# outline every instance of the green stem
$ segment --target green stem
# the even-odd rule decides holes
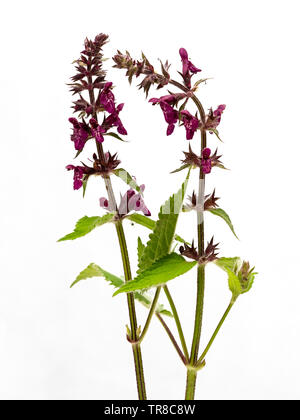
[[[139,400],[147,400],[146,392],[144,376],[142,359],[141,350],[140,346],[138,342],[137,331],[137,322],[136,317],[134,297],[133,293],[127,293],[127,298],[129,314],[130,321],[131,335],[130,340],[132,343],[133,353],[135,366],[137,385]],[[129,257],[127,247],[122,221],[120,220],[115,224],[118,236],[122,258],[124,270],[125,281],[128,282],[132,280]]]
[[[165,285],[163,288],[170,305],[174,318],[177,328],[183,350],[186,360],[189,360],[189,355],[185,339],[180,321],[176,307],[171,295],[167,286]]]
[[[236,299],[233,298],[227,308],[218,325],[214,332],[205,349],[201,355],[198,361],[196,367],[200,366],[202,361],[203,361],[211,346],[214,341],[224,322],[234,304],[236,300]]]
[[[135,308],[134,295],[130,292],[127,296],[129,314],[131,331],[131,337],[134,360],[136,375],[138,394],[139,400],[146,400],[147,398],[146,393],[142,358],[140,346],[137,342],[137,324]],[[119,240],[124,270],[125,282],[132,280],[129,256],[128,257],[127,245],[121,219],[116,224],[116,228]],[[109,201],[114,210],[117,211],[117,206],[112,186],[111,180],[109,174],[103,177],[108,195]],[[101,161],[105,160],[103,145],[95,141],[97,149],[98,155]],[[89,90],[90,103],[94,106],[95,100],[94,90]],[[88,83],[92,85],[92,76],[88,76]],[[88,71],[90,71],[92,65],[89,61],[88,67]],[[98,120],[96,111],[92,116],[97,120]]]
[[[167,333],[179,356],[184,364],[185,365],[187,365],[188,361],[188,359],[186,359],[177,342],[175,338],[167,325],[163,319],[157,311],[156,314],[156,315],[159,320]]]
[[[185,400],[194,400],[195,388],[197,376],[197,371],[195,370],[189,370],[188,368],[186,383],[186,389]]]
[[[205,282],[205,265],[199,265],[197,272],[197,288],[196,305],[194,329],[191,353],[190,364],[196,367],[199,349],[202,327],[204,302]],[[200,167],[198,198],[199,206],[200,210],[197,211],[197,223],[198,245],[198,249],[199,255],[203,255],[205,250],[204,245],[204,220],[203,216],[205,188],[205,175]],[[187,374],[186,397],[187,400],[194,400],[197,375],[197,372],[193,370],[188,370]],[[206,131],[201,129],[201,154],[206,145]]]
[[[141,343],[145,336],[147,332],[151,321],[156,308],[157,302],[160,294],[161,288],[161,286],[160,286],[158,287],[157,287],[156,291],[148,316],[143,330],[139,338],[138,337],[138,342]]]

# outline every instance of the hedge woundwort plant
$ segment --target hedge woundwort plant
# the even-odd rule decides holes
[[[74,112],[78,114],[78,118],[69,118],[72,128],[71,139],[77,152],[76,159],[88,140],[94,141],[96,148],[89,164],[83,163],[79,166],[69,165],[65,168],[73,171],[73,186],[75,190],[82,188],[84,196],[89,178],[92,174],[103,179],[108,197],[101,197],[98,204],[107,212],[103,216],[83,217],[77,223],[73,232],[63,237],[59,241],[72,240],[83,236],[97,227],[107,223],[114,225],[117,233],[124,270],[124,280],[92,263],[78,275],[72,286],[82,280],[93,277],[103,277],[118,290],[113,294],[126,293],[130,324],[127,328],[127,339],[132,346],[139,399],[147,399],[141,349],[141,344],[155,315],[168,335],[187,371],[186,392],[185,399],[194,400],[197,372],[205,366],[205,358],[226,317],[239,296],[250,290],[256,274],[249,264],[238,257],[230,258],[218,257],[218,246],[212,237],[205,246],[204,215],[210,213],[223,219],[236,237],[232,223],[227,213],[219,207],[215,191],[205,194],[205,179],[215,167],[225,169],[216,150],[213,154],[207,143],[207,133],[215,135],[220,141],[218,127],[226,105],[219,105],[215,110],[211,109],[206,113],[195,91],[208,79],[201,79],[192,84],[192,77],[201,71],[189,59],[187,51],[182,47],[179,51],[182,63],[181,82],[171,79],[169,72],[170,64],[161,62],[161,72],[157,73],[143,53],[140,61],[132,59],[127,51],[124,55],[119,51],[113,58],[116,68],[125,69],[130,83],[134,77],[144,77],[139,86],[147,95],[151,87],[155,85],[159,89],[168,86],[168,95],[150,99],[150,103],[160,106],[167,125],[167,135],[171,135],[177,123],[185,128],[189,146],[181,161],[182,165],[173,172],[187,171],[187,175],[179,191],[168,199],[160,209],[157,221],[153,220],[143,198],[145,186],[138,184],[136,179],[126,170],[121,168],[118,156],[105,149],[108,137],[122,141],[127,132],[119,116],[124,104],[117,105],[111,82],[106,81],[106,72],[102,69],[103,59],[102,48],[107,41],[107,35],[99,34],[94,41],[86,39],[84,49],[76,63],[77,74],[72,77],[71,91],[79,97],[73,103]],[[204,350],[199,354],[205,291],[205,266],[210,263],[214,263],[227,273],[229,288],[232,295],[227,308]],[[194,332],[190,351],[186,342],[184,332],[173,298],[168,287],[167,282],[190,271],[193,267],[197,268],[197,287]],[[130,261],[123,224],[126,219],[152,230],[146,245],[138,238],[137,250],[139,263],[136,275],[132,277]],[[193,211],[196,215],[196,247],[194,239],[189,243],[175,233],[179,213]],[[112,184],[113,175],[119,177],[130,186],[117,203]],[[148,307],[148,316],[142,329],[137,322],[135,306],[136,301]],[[185,195],[192,169],[199,172],[197,189],[193,191],[184,204]],[[177,328],[180,346],[165,321],[165,317],[173,317]],[[157,302],[162,289],[170,305],[170,312]],[[153,300],[146,292],[152,287],[156,291]],[[197,113],[190,112],[187,108],[193,102]],[[180,243],[178,253],[173,242]],[[192,141],[196,143],[194,148],[190,147]]]

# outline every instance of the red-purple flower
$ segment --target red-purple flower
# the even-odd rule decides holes
[[[127,132],[123,125],[121,120],[119,116],[119,114],[123,108],[124,107],[124,103],[118,105],[114,111],[105,119],[102,125],[107,131],[109,129],[116,125],[118,133],[123,135],[127,135]]]
[[[163,96],[159,98],[153,98],[148,101],[154,105],[159,104],[160,104],[163,102],[165,102],[172,106],[173,106],[177,105],[179,101],[186,98],[188,94],[184,93],[174,93],[176,94],[171,94]]]
[[[146,216],[152,216],[149,210],[146,206],[143,199],[142,200],[141,194],[137,193],[132,189],[129,189],[121,198],[120,203],[118,209],[118,216],[122,217],[126,216],[129,212],[134,211],[141,211]],[[117,210],[111,207],[112,206],[108,199],[102,196],[99,201],[101,207],[109,211]],[[145,187],[144,184],[140,186],[141,191],[144,191]]]
[[[193,74],[195,74],[201,71],[202,70],[198,68],[189,60],[187,51],[183,48],[182,47],[179,51],[180,57],[181,55],[182,65],[182,76],[184,80],[185,85],[189,90],[191,87],[191,78]]]
[[[69,122],[73,125],[73,132],[71,136],[71,139],[74,143],[75,149],[78,150],[82,150],[89,136],[89,128],[86,123],[82,122],[83,123],[79,122],[76,118],[69,118]]]
[[[167,133],[168,136],[172,134],[174,130],[176,124],[179,118],[179,114],[178,111],[173,108],[169,103],[162,101],[161,103],[160,101],[160,106],[163,112],[165,120],[168,124]]]
[[[86,175],[86,167],[82,166],[67,165],[66,168],[68,170],[74,170],[73,185],[74,190],[77,190],[81,188],[83,184],[83,182],[82,180],[85,173]]]
[[[185,110],[183,110],[182,112],[181,110],[182,121],[185,127],[186,131],[186,138],[187,140],[191,140],[193,137],[195,132],[196,132],[199,127],[199,122],[198,118],[194,117],[189,111]]]
[[[204,148],[202,152],[201,160],[201,164],[202,170],[204,174],[207,174],[211,172],[212,164],[210,156],[211,154],[211,150],[208,148]]]
[[[112,87],[112,82],[107,82],[104,86],[99,96],[99,101],[105,110],[111,114],[115,111],[115,98],[113,93],[111,89]]]
[[[90,119],[91,131],[93,136],[96,140],[97,142],[102,143],[104,140],[103,134],[106,132],[105,128],[98,124],[98,122],[93,118]]]
[[[208,115],[206,119],[205,128],[208,130],[215,130],[220,123],[222,114],[224,111],[226,107],[226,105],[222,104],[224,105],[219,105],[217,109],[213,111],[211,108]]]

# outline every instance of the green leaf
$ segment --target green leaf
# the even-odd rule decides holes
[[[256,273],[254,270],[254,266],[250,271],[250,267],[248,262],[243,262],[241,258],[237,257],[232,258],[221,258],[216,260],[215,264],[225,271],[228,275],[228,284],[234,298],[236,298],[241,294],[248,292],[251,288],[253,284]]]
[[[65,236],[58,240],[58,242],[63,241],[69,240],[73,240],[86,235],[87,234],[97,227],[112,221],[114,217],[114,213],[109,213],[101,217],[97,216],[91,217],[85,216],[77,221],[76,225],[73,232],[69,234],[65,235]]]
[[[71,288],[78,283],[83,280],[95,277],[101,277],[105,279],[111,285],[117,288],[121,287],[124,283],[124,280],[104,270],[97,265],[92,262],[88,267],[83,270],[77,277],[75,281],[72,283]],[[152,299],[147,295],[137,291],[134,295],[135,299],[145,306],[145,307],[150,308],[152,303]],[[164,306],[160,304],[161,305],[157,305],[156,311],[166,316],[173,317],[172,313],[164,308]]]
[[[209,209],[208,211],[213,214],[222,218],[227,224],[237,239],[239,239],[236,234],[234,230],[234,229],[233,225],[229,216],[223,209],[219,208],[214,208],[216,209]]]
[[[140,193],[142,196],[143,194],[140,188],[133,177],[124,169],[122,169],[124,168],[114,169],[113,173],[120,178],[133,189]]]
[[[181,211],[189,174],[187,175],[186,181],[182,185],[181,189],[175,194],[171,196],[161,208],[158,216],[158,220],[155,225],[153,232],[149,235],[149,240],[141,258],[138,271],[139,273],[151,266],[156,260],[163,257],[169,253],[175,235],[175,231],[180,211]]]
[[[242,261],[240,257],[235,257],[229,258],[223,257],[216,260],[215,259],[215,264],[225,271],[228,269],[234,272],[238,272],[240,269],[242,265]]]
[[[71,288],[80,281],[85,280],[89,278],[96,277],[102,277],[112,285],[115,287],[121,287],[124,282],[121,278],[117,277],[110,273],[104,270],[97,265],[93,263],[91,263],[88,267],[83,270],[77,277],[75,281],[72,283]]]
[[[125,217],[135,223],[139,224],[153,231],[156,225],[156,222],[150,218],[141,214],[135,213],[134,213],[127,216]],[[183,243],[187,243],[188,245],[190,244],[178,235],[176,233],[174,239],[179,242]]]
[[[252,271],[254,270],[254,266],[251,272],[250,272],[248,276],[248,280],[245,286],[242,291],[242,294],[247,293],[252,287],[254,282],[255,276],[259,273]]]
[[[122,138],[117,134],[112,132],[110,132],[103,135],[106,136],[110,136],[115,138],[123,142],[128,142]]]
[[[90,176],[85,176],[83,179],[83,187],[82,185],[83,189],[83,197],[85,197],[86,190],[87,184],[89,177]]]
[[[138,301],[144,306],[149,309],[150,309],[152,302],[152,298],[147,295],[146,293],[140,292],[134,292],[134,296],[137,301]],[[156,312],[157,312],[166,316],[173,317],[173,315],[170,311],[166,310],[162,304],[158,304],[156,307]]]
[[[138,237],[138,261],[140,264],[141,258],[145,249],[145,245],[142,242],[140,237]]]
[[[154,230],[156,223],[156,222],[149,217],[136,213],[135,213],[128,215],[126,218],[130,220],[135,223],[139,224],[151,230]]]
[[[223,144],[223,142],[220,137],[219,134],[218,130],[216,129],[209,129],[209,131],[215,134],[219,141],[221,141]]]
[[[156,287],[162,285],[175,278],[184,274],[194,267],[198,262],[188,262],[181,256],[175,253],[171,253],[163,257],[156,261],[149,267],[141,273],[133,280],[121,286],[114,294],[114,296],[120,293],[129,292],[140,290],[147,289],[151,287]]]
[[[173,174],[181,171],[190,167],[190,165],[188,164],[186,164],[182,166],[181,167],[171,172],[171,174]]]
[[[242,264],[242,260],[238,257],[233,257],[235,258],[220,258],[216,260],[215,259],[215,264],[225,271],[228,275],[228,284],[229,288],[232,293],[233,297],[236,298],[242,293],[242,288],[237,274],[240,269]]]

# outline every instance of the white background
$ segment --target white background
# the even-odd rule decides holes
[[[57,239],[72,230],[76,220],[84,215],[104,214],[97,203],[105,189],[98,178],[89,183],[86,198],[72,190],[72,174],[64,170],[65,165],[73,162],[74,150],[70,138],[71,96],[66,85],[74,71],[71,62],[79,56],[85,36],[93,37],[100,32],[109,33],[111,40],[105,50],[105,57],[111,57],[117,49],[130,50],[135,57],[143,50],[156,66],[158,57],[172,62],[172,77],[181,68],[178,48],[185,47],[195,65],[203,69],[200,77],[214,77],[198,91],[205,108],[225,103],[227,107],[220,129],[224,145],[210,135],[209,142],[212,148],[218,145],[229,171],[214,170],[208,178],[208,192],[215,188],[221,205],[230,215],[241,239],[237,241],[223,222],[207,216],[207,240],[214,234],[224,256],[239,255],[251,261],[260,273],[251,293],[240,298],[207,357],[207,366],[198,376],[197,399],[299,399],[299,360],[300,285],[299,272],[299,140],[298,125],[299,103],[299,1],[154,1],[149,2],[59,1],[12,1],[2,4],[0,23],[1,36],[0,99],[1,131],[1,210],[0,231],[1,253],[0,308],[0,399],[131,399],[136,397],[131,350],[125,338],[125,327],[128,317],[124,296],[112,297],[112,288],[101,279],[91,279],[70,290],[69,285],[83,268],[92,261],[120,276],[122,269],[116,235],[111,225],[105,226],[74,242],[56,243]],[[183,174],[171,175],[188,146],[183,128],[176,128],[173,136],[165,137],[166,126],[160,109],[147,103],[142,92],[129,85],[122,71],[110,68],[113,61],[107,61],[108,77],[116,85],[115,94],[119,102],[127,103],[121,115],[131,143],[123,144],[114,139],[106,140],[105,146],[119,153],[123,165],[146,186],[145,199],[154,217],[165,199],[179,188]],[[185,370],[159,324],[155,319],[143,344],[143,354],[148,395],[152,399],[182,399],[184,394]],[[207,282],[202,347],[207,341],[230,298],[225,276],[214,267],[207,269]],[[195,271],[169,283],[190,342],[194,312]],[[178,233],[191,240],[195,234],[195,214],[181,215]],[[139,233],[146,241],[148,232],[126,224],[130,253],[136,268],[136,240]],[[146,311],[138,305],[139,323],[145,319]],[[84,158],[88,158],[93,150],[92,142],[85,151]],[[125,191],[126,187],[117,182],[116,188]],[[153,90],[149,97],[164,94]],[[196,150],[197,138],[191,143]]]

